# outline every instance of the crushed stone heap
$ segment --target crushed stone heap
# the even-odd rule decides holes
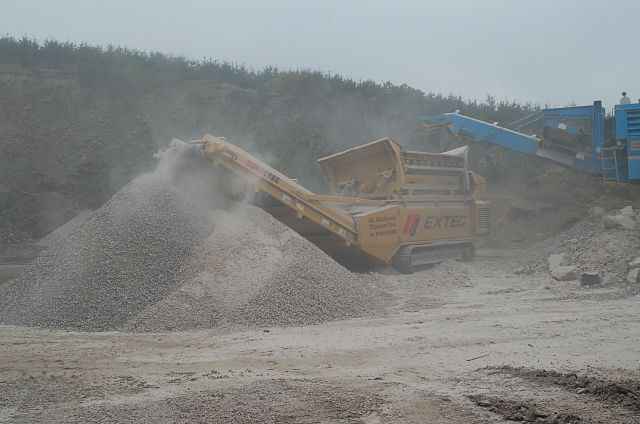
[[[149,304],[157,302],[180,285],[180,270],[185,259],[207,236],[212,228],[212,222],[205,214],[151,175],[146,175],[128,184],[68,235],[51,246],[20,275],[0,288],[0,321],[7,324],[83,330],[88,331],[115,330]]]
[[[628,262],[640,255],[640,217],[634,212],[626,216],[619,211],[597,211],[579,222],[565,232],[544,241],[535,244],[529,249],[530,253],[522,261],[522,270],[527,273],[538,272],[547,272],[549,267],[549,256],[556,254],[564,254],[568,265],[575,266],[579,272],[596,272],[603,277],[603,281],[613,283],[623,281],[628,270]],[[626,218],[631,225],[627,228],[622,225],[609,226],[607,221],[613,218]]]
[[[49,248],[15,279],[0,287],[0,322],[6,324],[89,331],[176,331],[193,329],[304,325],[376,314],[382,311],[382,299],[375,276],[351,273],[315,246],[259,208],[248,205],[235,205],[231,211],[200,209],[158,177],[146,175],[131,182],[67,236]]]
[[[212,216],[217,228],[189,259],[183,285],[161,301],[151,306],[126,324],[128,329],[139,331],[166,331],[196,328],[303,325],[367,315],[382,310],[382,296],[377,290],[375,276],[354,274],[337,263],[314,245],[261,209],[246,204],[231,212],[215,211]]]

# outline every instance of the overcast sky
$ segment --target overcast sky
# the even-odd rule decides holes
[[[105,45],[112,44],[197,58],[209,57],[247,65],[257,69],[270,65],[289,69],[304,68],[339,73],[352,78],[405,83],[427,92],[450,93],[483,100],[490,93],[497,98],[561,106],[571,103],[588,104],[595,99],[602,99],[609,110],[625,89],[635,102],[640,96],[640,0],[443,0],[437,1],[315,0],[225,1],[183,0],[0,0],[0,33],[15,36],[29,35],[39,39],[52,38]]]

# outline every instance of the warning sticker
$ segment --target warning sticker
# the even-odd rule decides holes
[[[292,200],[291,197],[286,194],[283,193],[282,196],[282,201],[287,204],[290,205]]]
[[[323,217],[321,220],[322,224],[327,227],[330,227],[331,225],[331,221],[328,219]]]

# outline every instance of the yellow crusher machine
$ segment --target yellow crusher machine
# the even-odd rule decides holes
[[[317,160],[329,182],[328,195],[315,194],[224,138],[206,135],[200,140],[185,143],[174,138],[168,149],[162,149],[158,156],[173,148],[186,147],[212,162],[225,188],[232,187],[237,197],[238,187],[248,201],[260,207],[316,245],[339,262],[356,269],[378,263],[391,264],[404,273],[413,272],[414,267],[449,260],[471,260],[477,248],[483,245],[489,230],[489,210],[485,195],[485,179],[467,170],[466,147],[439,154],[406,150],[391,138],[385,138]]]

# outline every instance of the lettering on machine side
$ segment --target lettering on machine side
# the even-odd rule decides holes
[[[425,220],[424,229],[447,228],[461,228],[465,226],[467,215],[454,215],[452,216],[446,215],[442,216],[427,216]]]
[[[369,237],[380,237],[393,236],[397,235],[398,230],[396,226],[397,216],[395,215],[389,215],[385,216],[381,216],[369,217],[368,220]]]
[[[268,170],[264,168],[258,164],[248,159],[246,166],[254,173],[271,181],[276,184],[280,184],[280,177],[274,174]]]

